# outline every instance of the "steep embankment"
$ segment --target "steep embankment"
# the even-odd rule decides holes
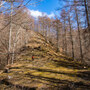
[[[9,66],[10,70],[8,73],[3,73],[3,71],[0,75],[1,84],[0,86],[0,90],[2,90],[6,88],[6,90],[13,90],[11,89],[20,90],[53,90],[90,90],[90,77],[89,79],[90,72],[88,68],[84,69],[84,66],[79,62],[73,61],[72,59],[65,56],[59,53],[57,53],[54,51],[54,47],[49,43],[46,43],[46,42],[43,36],[32,31],[31,32],[31,37],[29,42],[26,46],[21,49],[21,53],[16,60],[14,65],[11,65]],[[32,55],[34,56],[34,60],[31,59]]]

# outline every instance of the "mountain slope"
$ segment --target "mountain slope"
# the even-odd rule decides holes
[[[1,72],[3,73],[0,74],[1,86],[0,84],[0,89],[2,90],[6,88],[8,88],[5,90],[12,90],[12,88],[16,90],[52,90],[90,90],[90,79],[89,77],[90,73],[90,69],[88,68],[84,68],[84,67],[80,62],[74,61],[70,58],[61,54],[62,53],[57,53],[55,52],[55,48],[49,43],[46,42],[44,37],[41,35],[32,31],[30,31],[31,35],[31,37],[27,45],[21,49],[21,52],[14,64],[15,65],[6,66],[10,69],[8,73]],[[32,60],[32,56],[34,56],[34,60]]]

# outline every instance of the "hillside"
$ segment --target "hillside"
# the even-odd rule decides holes
[[[30,37],[31,37],[28,43],[25,47],[21,48],[20,52],[21,52],[18,56],[13,65],[8,65],[9,69],[8,73],[1,71],[0,76],[0,90],[90,90],[90,68],[85,66],[80,62],[72,60],[72,58],[66,56],[61,54],[62,53],[57,53],[56,54],[55,49],[48,41],[48,43],[46,42],[44,37],[43,36],[39,34],[34,32],[35,31],[30,31],[31,35]],[[34,56],[34,60],[32,60],[32,56]]]

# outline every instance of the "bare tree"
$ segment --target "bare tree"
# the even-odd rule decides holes
[[[74,60],[74,46],[72,34],[72,30],[71,17],[69,12],[68,14],[68,19],[70,31],[70,35],[72,48],[72,57]]]
[[[65,48],[64,47],[65,50],[65,54],[67,54],[67,37],[66,24],[66,11],[63,9],[61,13],[61,17],[63,24],[63,26],[65,34],[65,44],[64,42]]]
[[[83,56],[82,47],[80,34],[80,25],[78,15],[76,3],[78,3],[74,0],[75,8],[74,6],[75,11],[77,24],[78,30],[79,43],[80,49],[80,55],[82,62],[83,60]]]
[[[60,20],[56,17],[57,18],[53,21],[53,25],[56,31],[56,36],[57,44],[56,42],[57,50],[55,51],[59,52],[59,46],[60,34],[61,24]]]

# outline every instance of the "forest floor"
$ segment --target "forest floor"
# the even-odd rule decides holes
[[[51,44],[46,42],[44,38],[36,33],[32,32],[30,41],[29,42],[26,46],[21,49],[21,53],[18,56],[13,65],[8,65],[9,69],[10,69],[8,73],[2,72],[0,72],[0,90],[90,90],[90,68],[86,66],[85,67],[82,63],[72,59],[72,58],[66,56],[61,54],[62,53],[56,53],[54,48]],[[32,60],[32,56],[34,56],[34,60]]]

